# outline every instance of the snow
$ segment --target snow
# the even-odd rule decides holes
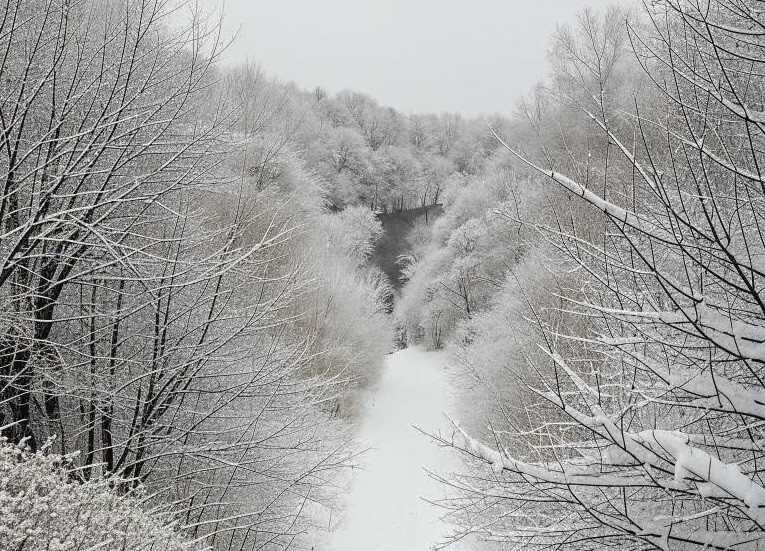
[[[660,312],[660,320],[669,325],[683,325],[691,323],[702,330],[705,337],[719,347],[731,354],[737,354],[742,357],[760,362],[765,362],[765,329],[760,318],[752,317],[752,322],[741,320],[733,319],[728,305],[712,305],[703,300],[697,305],[674,312]]]
[[[442,472],[457,468],[457,457],[438,447],[414,427],[427,431],[450,429],[444,415],[449,409],[446,356],[417,349],[407,349],[388,356],[379,387],[368,397],[361,437],[372,449],[368,452],[365,468],[357,474],[347,506],[346,517],[332,539],[328,551],[426,551],[445,537],[451,529],[440,519],[441,511],[423,499],[438,499],[444,497],[444,489],[426,474],[424,467]],[[449,550],[460,551],[459,546],[449,546]]]
[[[638,435],[645,443],[655,443],[675,459],[675,477],[677,481],[685,479],[700,480],[697,485],[709,485],[699,492],[708,496],[715,495],[734,498],[746,506],[741,510],[759,525],[765,524],[765,489],[745,475],[737,465],[724,463],[700,449],[689,446],[687,436],[679,432],[673,431],[652,430],[643,432]]]

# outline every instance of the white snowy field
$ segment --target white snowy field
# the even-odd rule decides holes
[[[413,426],[419,427],[426,431],[449,430],[444,415],[449,409],[446,355],[410,348],[388,356],[379,386],[368,398],[360,437],[371,449],[367,454],[364,468],[356,476],[346,510],[346,517],[330,541],[329,551],[427,551],[447,534],[450,528],[439,520],[441,511],[421,498],[435,499],[444,495],[443,488],[428,476],[424,469],[448,470],[457,466],[458,460],[448,451],[439,448]],[[452,546],[455,551],[466,549]]]

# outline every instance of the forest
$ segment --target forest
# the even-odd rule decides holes
[[[454,528],[439,546],[468,543],[473,550],[764,550],[765,538],[765,10],[758,0],[646,0],[584,10],[549,37],[547,76],[507,113],[475,119],[452,113],[405,114],[362,92],[299,88],[254,63],[231,66],[221,62],[227,45],[219,22],[189,3],[166,0],[5,0],[0,8],[0,551],[220,551],[316,549],[317,533],[333,529],[344,510],[349,478],[368,452],[357,437],[366,394],[377,388],[387,354],[408,347],[447,354],[457,375],[452,384],[459,406],[448,431],[424,431],[419,437],[460,460],[460,469],[429,473],[444,487],[444,497],[431,502]]]

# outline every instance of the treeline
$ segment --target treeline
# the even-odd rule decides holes
[[[392,108],[379,105],[376,100],[360,92],[344,91],[331,95],[319,87],[307,93],[263,75],[263,83],[289,104],[299,123],[292,140],[304,153],[306,163],[326,185],[331,208],[339,210],[351,205],[364,205],[376,212],[390,212],[422,207],[439,203],[442,199],[442,191],[462,175],[478,173],[488,156],[500,146],[486,130],[486,122],[479,119],[465,119],[459,114],[403,114]],[[501,125],[502,118],[496,115],[493,120]]]
[[[505,549],[762,549],[765,497],[762,434],[765,352],[765,182],[763,178],[765,23],[759,2],[726,0],[695,2],[664,0],[634,7],[582,12],[575,24],[560,27],[551,40],[549,77],[521,103],[513,126],[495,131],[504,146],[480,172],[443,191],[446,212],[409,261],[409,281],[396,312],[409,341],[453,349],[465,371],[462,422],[451,436],[435,436],[470,457],[472,468],[443,478],[454,492],[443,504],[461,530],[457,537],[471,535]]]

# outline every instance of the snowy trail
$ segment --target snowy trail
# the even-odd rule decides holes
[[[443,354],[430,353],[415,349],[408,349],[388,356],[379,388],[368,399],[361,438],[372,448],[367,455],[364,469],[357,474],[347,508],[346,518],[331,540],[330,551],[427,551],[450,530],[439,518],[440,511],[423,500],[421,496],[432,498],[443,496],[444,490],[424,472],[423,467],[447,470],[455,466],[456,459],[446,451],[438,448],[432,441],[413,428],[413,424],[425,430],[446,429],[443,414],[448,411],[448,391]]]

